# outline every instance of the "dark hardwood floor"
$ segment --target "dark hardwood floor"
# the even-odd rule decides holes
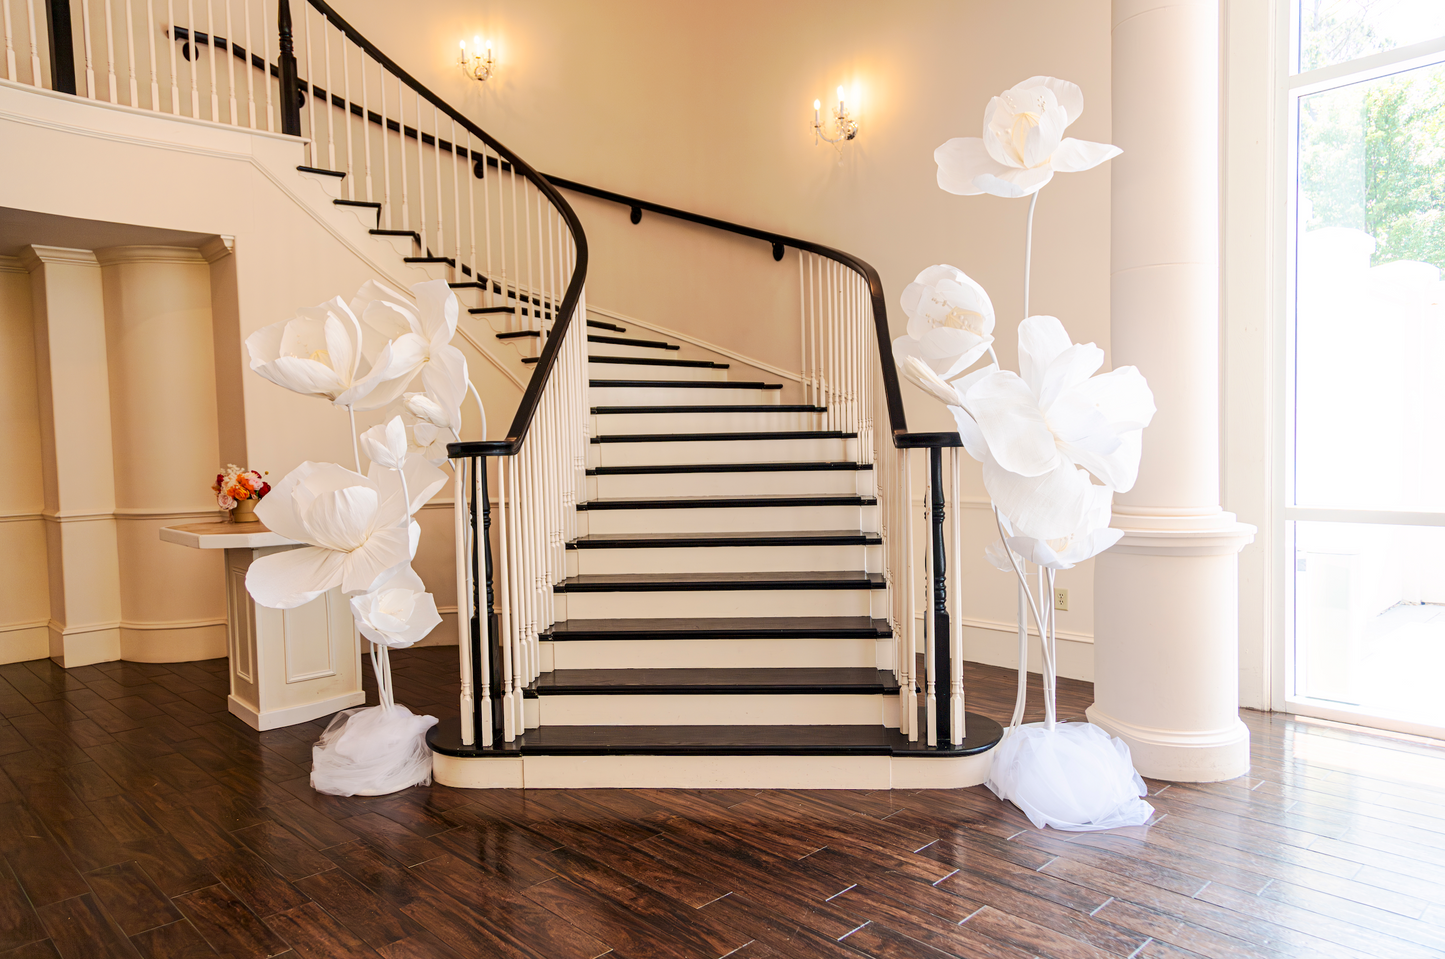
[[[324,721],[258,735],[225,713],[225,661],[160,666],[116,663],[67,670],[39,661],[0,667],[0,950],[4,957],[383,956],[392,959],[475,956],[582,957],[985,957],[1406,957],[1445,956],[1445,749],[1246,711],[1254,735],[1250,776],[1213,785],[1151,784],[1155,824],[1103,834],[1041,832],[981,787],[955,791],[467,791],[431,786],[381,798],[340,799],[313,794],[307,780],[311,745]],[[430,647],[394,656],[399,701],[437,715],[455,714],[455,650]],[[969,708],[1004,721],[1011,710],[1013,678],[1003,669],[968,667]],[[1062,682],[1061,714],[1076,719],[1091,699],[1088,683]]]

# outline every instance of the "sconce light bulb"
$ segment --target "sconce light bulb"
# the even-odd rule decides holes
[[[459,42],[460,49],[464,52],[466,48],[466,44],[464,40]]]
[[[815,99],[813,106],[815,112],[821,108],[821,104],[820,100]]]

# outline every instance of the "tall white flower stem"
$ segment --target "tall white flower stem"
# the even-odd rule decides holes
[[[350,421],[350,430],[353,447],[355,469],[357,473],[361,473],[361,467],[359,453],[359,444],[354,407],[348,404],[346,408],[349,415]]]
[[[1019,675],[1015,709],[1010,726],[1016,726],[1021,723],[1026,704],[1027,690],[1027,664],[1028,642],[1026,615],[1027,590],[1024,577],[1020,574],[1018,585],[1017,619],[1018,634]],[[1034,192],[1030,199],[1026,226],[1023,295],[1023,318],[1029,317],[1032,241],[1034,214],[1039,192]],[[1046,712],[1051,708],[1046,696]],[[996,355],[993,362],[998,363]]]
[[[999,533],[1005,544],[1005,551],[1019,583],[1021,596],[1025,597],[1039,631],[1044,649],[1045,671],[1044,695],[1045,699],[1045,728],[1052,731],[1054,724],[1054,710],[1050,687],[1048,683],[1048,663],[1050,658],[1048,625],[1040,612],[1040,605],[1027,585],[1027,579],[1013,550],[1006,545],[1008,537],[1004,530],[1000,512],[995,505],[994,512]],[[1013,725],[1017,725],[1022,717],[1022,695],[1025,688],[1021,684],[1020,697],[1016,704]],[[1021,649],[1020,668],[1021,676],[1026,676],[1027,662],[1027,649]]]

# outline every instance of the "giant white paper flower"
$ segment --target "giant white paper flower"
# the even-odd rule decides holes
[[[347,593],[368,592],[386,580],[412,558],[419,529],[414,529],[397,481],[394,489],[386,489],[373,477],[366,477],[335,464],[304,462],[282,479],[257,506],[257,515],[272,532],[309,545],[255,559],[247,573],[247,590],[262,606],[285,609],[303,605],[337,585]]]
[[[1096,495],[1096,501],[1080,526],[1075,532],[1066,536],[1045,540],[1027,536],[1016,535],[1007,516],[1001,516],[1001,523],[1007,538],[1005,542],[996,540],[985,548],[985,556],[993,566],[1010,573],[1014,568],[1005,552],[1005,545],[1025,560],[1046,568],[1057,569],[1068,569],[1110,548],[1123,536],[1123,530],[1109,528],[1112,496]]]
[[[373,643],[395,649],[411,646],[426,636],[442,621],[432,595],[427,592],[420,577],[407,565],[371,592],[353,597],[350,602],[353,616],[362,634]]]
[[[409,428],[409,455],[414,455],[437,467],[449,459],[448,444],[458,441],[458,437],[452,431],[438,427],[428,422],[420,422]]]
[[[362,318],[363,350],[369,358],[390,347],[400,374],[389,386],[377,390],[358,410],[378,409],[399,398],[418,372],[428,398],[442,411],[443,425],[459,433],[461,425],[460,408],[466,394],[468,380],[465,356],[451,343],[456,331],[459,309],[458,300],[445,280],[433,280],[414,285],[415,302],[381,283],[368,280],[351,303],[352,311]]]
[[[302,394],[324,398],[340,406],[355,405],[397,374],[392,349],[385,345],[377,351],[369,365],[363,365],[361,326],[352,312],[338,297],[313,307],[299,310],[297,317],[270,325],[254,332],[245,341],[251,369],[275,384]]]
[[[1078,85],[1051,77],[1035,76],[991,99],[985,112],[983,138],[952,138],[934,150],[939,187],[960,196],[987,193],[1008,198],[1031,195],[1047,184],[1055,172],[1083,172],[1123,152],[1112,145],[1063,137],[1064,129],[1078,119],[1083,110],[1083,95]]]
[[[998,466],[1021,477],[1040,477],[1068,463],[1081,466],[1120,493],[1131,489],[1137,476],[1142,429],[1151,422],[1155,409],[1151,390],[1135,366],[1124,366],[1099,376],[1092,375],[1104,362],[1104,352],[1093,344],[1072,344],[1060,321],[1050,316],[1034,316],[1024,320],[1019,329],[1019,360],[1021,375],[1000,370],[972,384],[964,397],[965,407],[976,421]]]
[[[901,362],[905,356],[917,356],[945,380],[951,379],[977,361],[992,345],[995,316],[991,301],[981,285],[956,268],[948,265],[936,265],[923,270],[903,291],[899,302],[909,319],[907,336],[898,338],[894,343],[895,357]]]

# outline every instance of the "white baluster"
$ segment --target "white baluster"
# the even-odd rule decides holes
[[[135,22],[132,9],[132,0],[125,0],[125,19],[127,52],[128,58],[127,64],[129,95],[129,106],[138,107],[138,85],[135,66],[134,26]]]
[[[372,154],[371,147],[369,97],[366,75],[366,64],[368,56],[365,50],[359,50],[359,66],[362,106],[361,128],[363,143],[363,155],[366,202],[373,202]],[[383,136],[385,132],[385,122],[383,118],[382,124]],[[377,222],[380,227],[380,219],[378,215]]]
[[[171,40],[169,44],[171,111],[173,115],[180,115],[180,99],[178,69],[175,36],[174,0],[167,0],[167,15],[170,26],[169,32]]]
[[[469,606],[470,602],[469,579],[470,562],[469,537],[470,527],[467,506],[465,475],[467,459],[452,460],[453,472],[455,566],[460,685],[459,710],[461,743],[471,746],[475,741],[471,656],[470,623]]]
[[[524,318],[520,312],[521,302],[521,267],[520,252],[518,244],[518,208],[516,189],[516,170],[514,164],[509,170],[511,189],[512,230],[513,246],[513,259],[515,275],[512,281],[512,291],[517,312],[514,312],[514,329],[518,329]]]
[[[397,80],[398,98],[399,133],[399,154],[401,199],[401,230],[411,230],[409,214],[408,198],[409,188],[407,175],[405,121],[405,100],[402,89],[402,82],[398,76]],[[421,132],[417,130],[418,140]]]
[[[917,692],[917,612],[916,608],[918,589],[913,571],[916,553],[913,533],[915,522],[912,506],[912,494],[913,488],[910,450],[899,450],[899,454],[902,458],[902,488],[899,496],[905,505],[905,518],[903,553],[901,565],[902,581],[907,597],[904,628],[906,657],[905,668],[908,677],[907,690],[907,712],[910,723],[909,735],[910,741],[918,741],[917,716],[918,705]]]
[[[216,61],[216,37],[214,29],[214,0],[206,0],[207,16],[207,30],[209,35],[208,52],[210,92],[210,119],[216,122],[220,122],[219,105],[219,96]]]
[[[17,61],[14,49],[13,36],[13,28],[10,4],[10,0],[0,0],[0,13],[3,13],[3,21],[6,67],[6,79],[13,81],[18,79]]]
[[[81,3],[82,16],[83,48],[85,62],[86,84],[86,96],[94,100],[96,96],[92,41],[92,31],[90,19],[90,3]],[[36,69],[37,85],[39,85],[39,73],[37,49],[32,22],[32,53],[36,62]]]
[[[265,0],[262,0],[261,24],[262,48],[262,82],[266,92],[266,128],[268,132],[274,132],[274,113],[273,90],[270,72],[271,57],[269,44],[271,31],[267,23]]]
[[[351,105],[353,100],[350,79],[349,41],[342,33],[338,39],[340,54],[342,60],[343,92],[342,122],[346,133],[346,147],[345,182],[347,199],[356,200],[356,194],[354,165],[353,128]]]
[[[188,12],[188,26],[190,55],[188,59],[189,66],[192,118],[200,118],[200,104],[198,88],[198,67],[200,55],[195,26],[194,0],[187,0]],[[84,10],[86,5],[81,5]],[[90,60],[87,54],[87,62]]]
[[[308,125],[308,165],[314,168],[318,167],[317,148],[316,100],[315,85],[316,75],[312,50],[311,21],[311,8],[309,3],[301,2],[301,9],[305,35],[306,71],[306,94]]]
[[[431,252],[427,249],[428,237],[425,180],[425,167],[423,149],[424,143],[422,127],[422,117],[421,98],[419,93],[415,95],[417,144],[417,167],[418,181],[417,204],[419,212],[419,226],[418,233],[422,250],[422,255],[427,255]]]
[[[952,485],[951,555],[948,566],[951,578],[949,589],[952,601],[950,646],[951,690],[949,714],[952,745],[961,745],[965,739],[964,714],[962,616],[962,577],[961,573],[962,543],[960,460],[959,447],[950,449]]]
[[[476,282],[480,281],[480,265],[477,260],[476,239],[476,226],[475,175],[472,165],[476,162],[470,130],[467,128],[465,154],[466,179],[468,186],[468,221],[470,240],[470,250],[469,255],[472,281]]]
[[[115,47],[113,35],[113,5],[111,0],[106,0],[104,7],[105,37],[106,45],[108,102],[118,103],[117,80],[115,66]]]
[[[159,69],[155,46],[154,0],[145,0],[146,6],[146,24],[149,64],[150,108],[158,113],[161,109],[158,73]],[[174,42],[169,45],[174,48]]]
[[[331,68],[330,45],[330,36],[331,32],[329,19],[323,15],[320,26],[323,41],[324,73],[326,88],[322,107],[326,119],[328,158],[328,170],[337,171],[336,144],[333,102],[335,96]]]
[[[513,646],[510,634],[510,614],[507,540],[509,529],[507,514],[507,491],[505,458],[497,458],[497,520],[499,524],[498,535],[498,584],[497,593],[500,605],[499,632],[499,642],[503,657],[502,667],[503,741],[513,743],[518,732],[516,723],[515,700],[518,694],[514,664]]]
[[[485,142],[482,146],[483,196],[483,213],[486,274],[485,296],[482,301],[483,305],[491,307],[496,305],[494,289],[495,280],[492,268],[492,226],[489,183],[493,181],[500,183],[500,160],[498,164],[498,174],[495,178],[490,174]],[[500,191],[499,187],[499,218],[500,216]]]
[[[461,237],[460,192],[459,170],[465,162],[460,155],[460,149],[455,118],[451,118],[451,138],[454,206],[454,220],[453,227],[454,241],[452,250],[454,259],[453,272],[453,282],[463,282],[463,261]]]
[[[223,0],[225,8],[225,27],[227,32],[225,52],[227,67],[228,89],[228,117],[231,125],[239,125],[239,117],[236,93],[235,55],[236,47],[231,4],[228,0]],[[213,52],[215,47],[215,37],[212,41]],[[249,56],[249,42],[246,49]]]
[[[243,62],[243,71],[246,77],[247,107],[247,126],[251,129],[257,129],[257,113],[254,86],[254,72],[253,59],[255,55],[252,37],[252,19],[250,9],[250,0],[244,0],[243,6],[245,58]]]
[[[433,103],[434,168],[436,204],[435,239],[435,256],[445,256],[445,235],[443,219],[443,188],[441,158],[441,136],[440,115],[438,107]]]

